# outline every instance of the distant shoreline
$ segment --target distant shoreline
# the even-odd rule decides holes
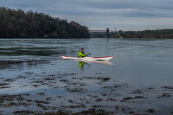
[[[136,31],[125,31],[119,30],[119,32],[115,31],[109,32],[109,38],[162,38],[169,39],[173,39],[173,29],[162,29],[160,30],[152,30]],[[104,32],[94,32],[90,33],[91,35],[91,37],[96,38],[104,37],[104,38],[108,37],[108,33]]]
[[[0,38],[1,39],[92,39],[90,38]]]
[[[31,38],[27,37],[29,38],[0,38],[0,40],[5,39],[29,39],[27,40],[32,39],[94,39],[92,38]],[[111,37],[109,38],[105,38],[101,37],[103,38],[96,38],[99,39],[135,39],[142,40],[147,39],[145,40],[154,39],[160,39],[158,40],[164,39],[162,40],[167,39],[173,39],[173,38],[115,38]]]
[[[14,38],[18,37],[23,39],[24,38],[49,38],[89,38],[90,36],[88,29],[88,27],[80,25],[80,24],[74,21],[69,22],[65,19],[63,19],[52,17],[48,15],[47,14],[34,12],[31,10],[25,13],[24,11],[19,9],[17,10],[12,9],[5,7],[0,7],[0,23],[1,21],[0,28],[0,38]]]

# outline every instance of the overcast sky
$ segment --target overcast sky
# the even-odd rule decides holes
[[[25,12],[30,10],[44,13],[49,15],[53,17],[58,17],[62,19],[67,19],[68,22],[73,21],[75,21],[81,24],[86,26],[91,30],[101,30],[99,29],[105,30],[105,28],[115,29],[120,30],[120,29],[125,30],[135,30],[154,29],[162,29],[169,28],[167,29],[173,28],[173,0],[0,0],[0,4],[1,8],[3,6],[8,7],[12,9],[20,9],[25,11]]]

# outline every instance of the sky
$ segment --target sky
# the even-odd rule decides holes
[[[133,30],[158,29],[172,29],[173,27],[173,0],[0,0],[0,6],[3,7],[3,6],[8,7],[12,9],[20,9],[25,11],[26,12],[30,10],[34,11],[33,12],[37,11],[38,13],[43,12],[41,13],[47,14],[53,17],[57,17],[63,19],[67,19],[68,22],[74,21],[84,26],[86,26],[91,30],[106,30],[106,28],[110,28],[110,30],[123,30],[128,31]]]

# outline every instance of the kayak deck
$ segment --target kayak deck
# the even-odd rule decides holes
[[[115,56],[111,56],[99,57],[71,57],[62,55],[62,59],[66,59],[79,60],[105,60],[103,61],[108,60],[109,60],[113,58]]]

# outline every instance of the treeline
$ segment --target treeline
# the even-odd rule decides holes
[[[44,37],[55,38],[89,38],[90,36],[89,32],[87,27],[81,25],[73,21],[69,23],[68,23],[66,19],[54,18],[48,15],[42,13],[32,12],[31,10],[25,13],[25,12],[19,9],[17,10],[11,9],[4,7],[0,7],[0,38],[40,38]]]
[[[127,31],[120,35],[121,34],[117,34],[113,36],[110,37],[112,37],[119,38],[117,37],[132,38],[171,38],[172,40],[173,36],[173,29],[162,29],[160,30],[152,30],[138,31]]]

